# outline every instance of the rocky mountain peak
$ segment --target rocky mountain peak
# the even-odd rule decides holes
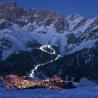
[[[84,18],[78,14],[73,14],[69,16],[65,19],[74,20],[77,18]]]
[[[5,18],[3,19],[7,19],[7,20],[15,23],[16,24],[21,25],[19,26],[24,26],[28,24],[28,23],[32,23],[37,22],[35,23],[39,26],[43,25],[48,26],[51,24],[54,24],[55,27],[58,32],[61,31],[59,32],[66,30],[64,29],[68,29],[68,24],[66,23],[64,18],[60,15],[55,12],[47,10],[48,9],[38,9],[32,8],[34,9],[28,9],[20,7],[15,3],[13,2],[9,3],[11,2],[7,3],[5,3],[0,5],[0,19]]]
[[[81,26],[85,24],[86,20],[86,19],[78,14],[73,14],[69,16],[65,19],[67,20],[69,25],[69,29],[72,31],[77,29]]]

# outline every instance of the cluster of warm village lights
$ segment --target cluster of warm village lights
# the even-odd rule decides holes
[[[52,78],[44,80],[31,80],[26,78],[28,77],[24,76],[13,75],[15,74],[12,75],[9,75],[4,77],[0,77],[0,81],[2,81],[4,85],[4,87],[6,87],[8,89],[19,89],[34,88],[42,88],[57,89],[63,89],[74,88],[75,86],[75,84],[73,82],[69,81],[65,81],[60,78],[61,77],[55,76]]]

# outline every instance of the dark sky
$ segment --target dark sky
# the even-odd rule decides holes
[[[21,5],[25,7],[40,8],[45,8],[56,11],[62,15],[65,16],[67,16],[71,14],[77,14],[77,13],[83,16],[88,18],[95,17],[97,14],[98,16],[98,0],[14,0],[20,5]],[[11,1],[9,0],[0,0],[0,2],[5,1]]]

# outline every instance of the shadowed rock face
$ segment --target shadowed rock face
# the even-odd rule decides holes
[[[14,2],[9,3],[11,2],[3,4],[0,5],[0,18],[3,18],[9,20],[7,21],[11,21],[15,23],[21,25],[19,26],[23,26],[29,23],[29,22],[33,23],[34,21],[38,24],[37,25],[41,26],[39,25],[43,25],[47,26],[53,23],[55,25],[56,29],[59,33],[59,31],[64,31],[64,29],[68,29],[68,24],[64,21],[63,17],[62,17],[56,13],[48,10],[46,9],[27,9],[17,6],[18,5]]]
[[[5,20],[1,23],[0,24],[0,30],[1,30],[5,29],[11,26],[12,24],[9,22]]]

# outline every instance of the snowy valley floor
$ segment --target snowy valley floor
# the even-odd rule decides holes
[[[82,88],[78,88],[70,90],[61,90],[63,91],[53,90],[40,89],[36,89],[30,90],[31,89],[27,90],[8,90],[10,91],[0,88],[0,98],[98,98],[98,87],[92,87],[94,88],[86,87],[80,87]]]
[[[43,89],[33,89],[17,90],[7,90],[4,88],[0,87],[0,98],[98,98],[98,84],[96,84],[92,82],[87,80],[88,79],[83,79],[80,84],[79,87],[78,87],[74,89],[57,90]]]

